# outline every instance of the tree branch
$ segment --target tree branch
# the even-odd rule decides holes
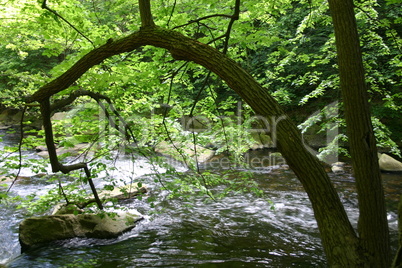
[[[144,40],[139,32],[136,32],[124,38],[114,41],[108,42],[90,52],[83,57],[67,71],[60,76],[49,83],[43,86],[31,96],[26,99],[27,103],[40,102],[69,87],[91,67],[100,64],[104,60],[114,55],[132,51],[146,44],[146,40]]]
[[[166,24],[166,28],[169,28],[169,25],[173,15],[175,8],[176,8],[177,0],[174,0],[173,6],[168,20]]]
[[[95,199],[97,202],[99,209],[103,209],[103,206],[99,198],[91,178],[91,175],[86,163],[83,162],[70,165],[64,165],[59,162],[54,141],[53,130],[51,120],[51,113],[50,102],[49,98],[43,100],[40,104],[40,108],[42,116],[43,122],[43,126],[45,133],[45,140],[48,151],[49,157],[50,162],[52,167],[52,171],[55,172],[61,171],[62,173],[66,174],[74,170],[84,169],[87,178]]]
[[[9,192],[19,177],[20,174],[22,169],[22,147],[24,136],[24,119],[27,108],[27,106],[24,106],[21,117],[20,122],[20,134],[18,146],[18,153],[19,165],[18,163],[19,168],[12,182],[7,190],[7,193],[10,193]]]
[[[228,27],[226,33],[226,38],[224,44],[223,53],[226,54],[228,47],[230,36],[230,35],[234,22],[239,19],[240,11],[240,0],[235,0],[235,8],[234,13],[231,17],[231,19],[228,25]]]
[[[139,0],[139,6],[141,21],[141,27],[151,27],[155,26],[155,23],[154,23],[151,11],[150,0]]]
[[[51,113],[53,113],[57,110],[61,109],[68,105],[72,103],[77,99],[77,98],[88,95],[86,90],[80,90],[82,89],[73,92],[65,98],[62,99],[54,102],[54,103],[50,105],[50,109]]]
[[[67,20],[55,11],[48,7],[46,1],[47,0],[44,0],[41,6],[41,8],[47,10],[61,19],[65,22],[72,28],[77,32],[89,42],[93,45],[93,42],[85,35],[73,25]]]
[[[232,19],[232,15],[222,14],[211,14],[213,15],[208,15],[203,17],[188,21],[187,23],[173,27],[172,30],[174,30],[183,27],[187,26],[193,23],[197,23],[203,20],[215,17],[223,17]]]
[[[111,99],[108,97],[102,94],[82,89],[79,90],[72,92],[69,96],[54,103],[50,105],[50,110],[52,114],[56,109],[60,109],[74,102],[79,97],[87,96],[95,100],[104,112],[109,121],[109,124],[118,131],[125,136],[128,141],[131,138],[135,143],[136,140],[130,129],[124,119],[116,109],[115,109]],[[121,128],[120,124],[116,124],[113,120],[106,106],[102,102],[102,100],[106,101],[114,115],[117,116],[118,120],[123,123],[124,128]]]
[[[137,32],[126,37],[106,44],[90,52],[59,77],[42,87],[29,98],[29,102],[39,101],[42,107],[41,112],[46,112],[45,106],[51,96],[67,88],[91,67],[102,62],[106,58],[118,54],[131,51],[144,45],[149,45],[169,50],[175,60],[192,61],[203,66],[216,74],[223,80],[253,109],[255,113],[270,120],[272,124],[273,141],[277,142],[278,148],[303,185],[311,201],[321,234],[322,240],[327,252],[331,252],[335,259],[345,260],[344,251],[350,252],[349,256],[357,256],[358,246],[358,239],[341,202],[329,178],[318,159],[309,153],[304,146],[300,132],[290,118],[286,115],[272,96],[248,73],[234,61],[221,52],[209,46],[174,31],[155,26],[156,27],[143,27]],[[51,137],[47,145],[54,149],[53,139]],[[49,115],[46,119],[46,124],[51,125]],[[45,136],[52,135],[51,129]],[[337,235],[333,235],[335,229]],[[336,260],[331,262],[337,264]],[[60,167],[56,165],[58,171]],[[341,252],[340,248],[345,248]]]

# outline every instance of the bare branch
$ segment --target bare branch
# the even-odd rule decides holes
[[[20,121],[20,134],[18,146],[19,164],[19,168],[17,173],[14,178],[11,184],[7,190],[7,194],[9,192],[19,177],[22,167],[22,146],[24,135],[24,119],[27,107],[28,106],[24,106]]]
[[[177,0],[174,0],[174,3],[172,8],[171,13],[167,22],[166,27],[169,28],[169,25],[175,9],[176,8]]]
[[[43,122],[43,127],[45,131],[45,140],[48,151],[49,157],[50,162],[52,167],[52,171],[55,172],[61,171],[62,173],[66,174],[73,170],[84,169],[87,178],[95,199],[98,205],[99,209],[103,209],[103,205],[99,198],[95,187],[92,181],[90,172],[86,163],[83,162],[70,165],[64,165],[59,162],[54,141],[53,130],[51,120],[51,113],[50,102],[49,97],[40,103],[40,108],[42,116]]]
[[[44,0],[41,6],[41,8],[47,10],[61,19],[65,22],[78,33],[93,45],[93,42],[85,35],[73,25],[66,19],[55,11],[56,10],[53,10],[47,6],[46,0]]]
[[[221,39],[227,37],[227,33],[224,34],[220,36],[215,38],[207,43],[208,45],[213,43],[216,42],[216,41]]]
[[[193,23],[199,23],[200,21],[215,17],[222,17],[229,18],[230,20],[226,32],[222,35],[213,39],[213,40],[209,41],[208,44],[211,44],[222,38],[226,38],[224,42],[223,49],[223,53],[226,54],[228,47],[230,36],[230,35],[234,22],[239,19],[240,11],[240,0],[235,0],[235,4],[234,11],[233,15],[221,14],[214,14],[205,16],[197,19],[191,20],[187,23],[182,25],[176,26],[172,28],[173,30],[179,28],[189,25]]]
[[[204,20],[215,17],[223,17],[232,19],[232,15],[222,14],[211,14],[213,15],[208,15],[197,19],[191,20],[185,24],[177,26],[176,26],[172,28],[173,30],[179,28],[189,25],[193,23],[197,23],[203,20]]]
[[[235,0],[235,8],[234,13],[231,17],[226,33],[226,38],[224,44],[223,53],[226,54],[228,47],[230,36],[231,30],[235,21],[239,19],[240,11],[240,0]]]
[[[69,95],[69,96],[63,99],[57,101],[52,104],[51,103],[50,109],[53,114],[56,110],[57,110],[61,109],[66,106],[74,102],[79,97],[87,95],[85,90],[78,90],[73,92]]]
[[[42,87],[27,99],[27,103],[40,102],[49,97],[69,87],[91,67],[101,63],[104,60],[114,55],[120,54],[125,52],[129,52],[146,44],[144,39],[143,41],[138,31],[122,39],[108,42],[90,52],[83,57],[67,71],[54,80]]]

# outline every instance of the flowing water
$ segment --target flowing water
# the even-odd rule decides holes
[[[25,217],[15,207],[0,205],[0,263],[7,263],[7,267],[156,267],[326,267],[326,262],[317,227],[310,203],[300,184],[291,171],[281,167],[252,170],[254,179],[264,191],[267,198],[258,198],[250,194],[233,194],[217,201],[213,201],[206,197],[198,197],[190,204],[183,200],[166,198],[168,192],[160,190],[160,185],[154,182],[151,165],[144,159],[138,159],[132,167],[128,160],[122,160],[121,167],[134,172],[136,177],[142,179],[147,186],[150,194],[157,198],[153,208],[148,203],[137,200],[125,201],[120,205],[140,211],[146,217],[135,228],[115,239],[72,239],[61,241],[21,254],[18,241],[18,223]],[[347,173],[330,175],[345,206],[351,221],[356,225],[358,214],[356,197],[353,178],[350,174],[350,169],[346,168]],[[402,184],[401,174],[383,174],[388,207],[388,215],[394,248],[397,240],[397,220],[396,209]],[[34,178],[27,184],[17,184],[13,189],[16,193],[25,195],[37,190],[45,191],[52,186]],[[120,175],[124,177],[123,171]]]

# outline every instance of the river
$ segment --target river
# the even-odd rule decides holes
[[[127,159],[121,159],[121,167],[134,171],[134,177],[141,180],[147,185],[149,192],[156,200],[153,206],[146,202],[136,200],[124,201],[121,205],[138,211],[146,217],[135,228],[115,239],[72,239],[58,242],[21,254],[18,241],[18,224],[25,216],[13,206],[0,204],[0,263],[7,263],[7,267],[121,267],[326,267],[326,262],[317,227],[309,200],[292,171],[281,167],[270,167],[250,170],[253,178],[266,195],[263,199],[248,193],[230,195],[220,200],[212,200],[205,196],[200,196],[189,202],[177,198],[169,199],[159,184],[154,182],[153,168],[145,158],[138,158],[134,164]],[[402,186],[402,175],[384,173],[383,177],[386,193],[389,223],[394,251],[396,246],[397,236],[397,204]],[[354,180],[350,172],[350,166],[345,166],[346,173],[330,175],[352,222],[356,226],[358,214]],[[45,191],[51,187],[48,183],[34,178],[28,183],[16,184],[12,190],[16,193],[25,195],[38,190]],[[129,177],[122,168],[119,173],[122,178]],[[133,164],[134,169],[126,167]],[[185,171],[182,167],[178,166],[179,170]],[[158,171],[163,173],[163,168]]]

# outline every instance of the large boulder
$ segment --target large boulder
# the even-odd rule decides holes
[[[5,109],[0,107],[0,130],[10,128],[14,126],[19,126],[21,122],[21,119],[23,114],[22,110],[14,109]],[[26,114],[24,115],[25,121],[24,123],[27,127],[27,121],[31,121],[28,125],[28,126],[32,127],[36,129],[40,129],[42,123],[40,118],[36,114],[30,115]]]
[[[70,148],[66,148],[62,147],[61,148],[57,148],[56,151],[58,155],[64,154],[68,154],[71,156],[77,156],[81,154],[83,152],[88,149],[90,145],[87,143],[79,143]],[[37,151],[37,155],[43,157],[43,158],[47,158],[49,157],[47,148],[44,146],[38,146],[34,149]]]
[[[0,123],[1,129],[6,129],[14,125],[19,125],[21,120],[22,115],[22,111],[11,109],[7,110],[2,110],[0,113]]]
[[[78,215],[71,214],[59,215],[54,215],[28,218],[22,221],[19,226],[19,239],[22,252],[26,251],[35,246],[54,241],[78,237],[96,238],[107,239],[114,238],[134,227],[138,221],[142,219],[142,216],[132,212],[120,212],[115,215],[80,214]]]
[[[178,161],[183,161],[182,155],[178,152],[177,147],[186,155],[194,159],[196,155],[195,152],[197,153],[197,159],[199,163],[203,163],[208,161],[215,155],[215,151],[208,149],[198,145],[195,148],[193,143],[189,142],[184,144],[177,143],[171,144],[173,143],[163,141],[156,146],[155,149],[156,152],[165,156],[169,156]]]
[[[392,172],[402,172],[402,163],[399,161],[386,154],[378,154],[379,162],[380,169],[383,171]]]

